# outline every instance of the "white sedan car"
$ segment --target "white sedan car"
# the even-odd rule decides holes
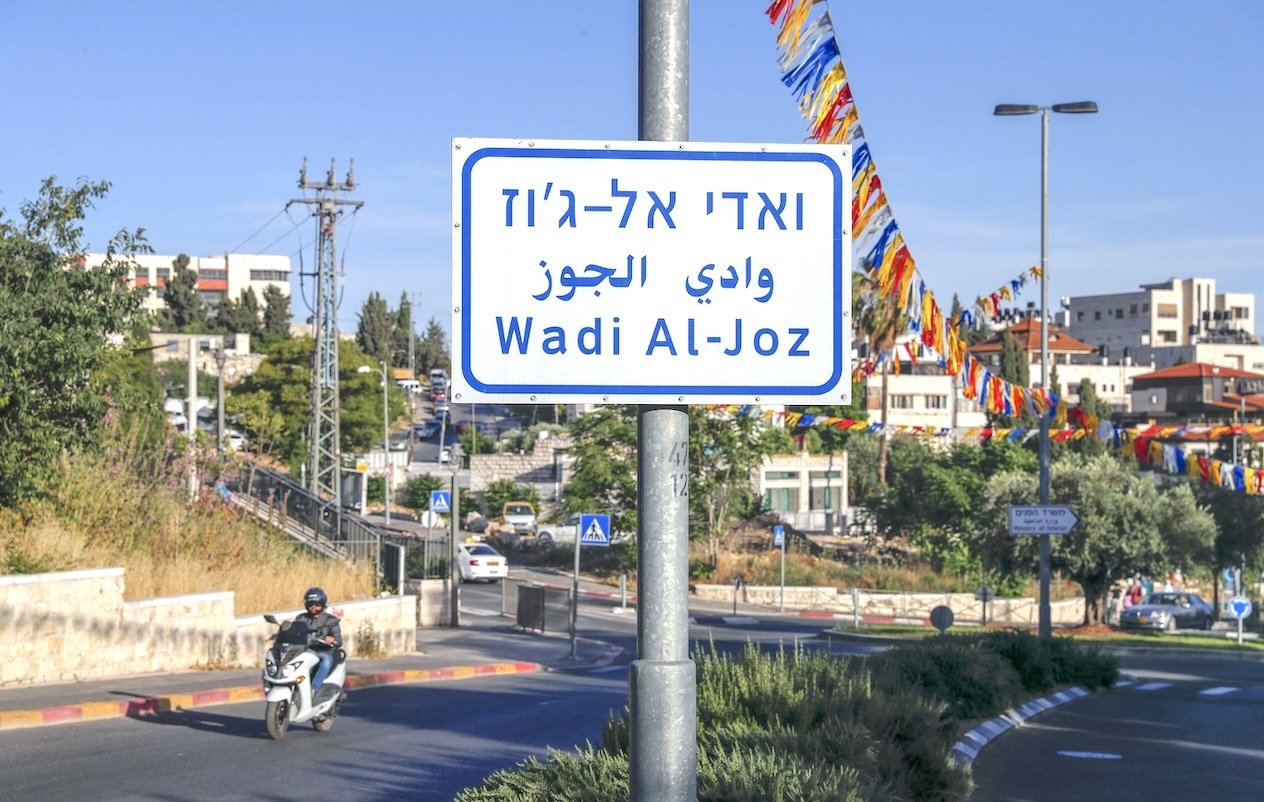
[[[467,581],[484,580],[494,582],[508,576],[508,564],[506,558],[490,546],[483,542],[461,543],[458,550],[458,564],[462,580]]]

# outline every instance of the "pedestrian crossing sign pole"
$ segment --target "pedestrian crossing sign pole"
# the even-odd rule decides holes
[[[570,624],[571,658],[575,658],[577,653],[577,617],[579,590],[580,561],[581,545],[608,547],[610,540],[610,516],[606,514],[580,514],[579,527],[575,541],[573,585],[572,590]]]

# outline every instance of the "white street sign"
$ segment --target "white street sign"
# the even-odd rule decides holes
[[[849,146],[453,139],[453,369],[451,399],[458,402],[721,403],[846,403],[850,402],[851,150]]]
[[[1078,522],[1078,518],[1070,508],[1062,505],[1010,505],[1009,510],[1009,535],[1068,535]]]

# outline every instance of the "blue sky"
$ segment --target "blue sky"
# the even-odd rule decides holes
[[[108,179],[114,188],[88,219],[87,240],[97,250],[117,228],[144,226],[157,253],[209,256],[231,250],[292,255],[311,269],[313,225],[297,207],[285,214],[305,154],[317,178],[335,157],[339,179],[353,157],[363,209],[338,235],[346,266],[339,327],[353,331],[364,298],[376,290],[394,307],[403,292],[414,294],[419,328],[432,316],[449,326],[452,136],[632,140],[637,136],[637,3],[633,0],[488,0],[484,2],[185,2],[8,0],[0,6],[0,59],[6,75],[7,121],[0,128],[0,206],[12,217],[44,177]],[[894,213],[924,279],[944,304],[992,291],[1039,261],[1039,117],[993,118],[994,104],[1096,100],[1102,112],[1093,116],[1054,115],[1050,122],[1050,296],[1128,291],[1169,277],[1210,276],[1222,291],[1264,293],[1264,161],[1258,147],[1264,125],[1264,2],[1225,0],[1201,4],[1150,0],[1038,3],[832,0],[829,5],[863,126]],[[797,143],[807,127],[781,78],[765,0],[692,0],[689,138],[698,141]],[[299,321],[309,313],[296,281],[294,312]],[[1020,300],[1039,301],[1034,284]]]

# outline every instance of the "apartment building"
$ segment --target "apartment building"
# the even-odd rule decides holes
[[[1065,322],[1070,335],[1098,347],[1104,355],[1130,357],[1139,364],[1153,362],[1161,368],[1183,361],[1210,361],[1240,370],[1264,368],[1264,355],[1255,332],[1255,312],[1254,295],[1250,293],[1217,293],[1214,279],[1174,279],[1142,286],[1135,292],[1063,298]],[[1217,346],[1219,352],[1200,352],[1195,346]]]
[[[226,254],[212,257],[190,257],[189,266],[197,275],[197,290],[204,304],[214,307],[226,299],[239,300],[247,288],[252,288],[256,297],[262,307],[264,290],[269,286],[275,286],[287,297],[291,295],[290,285],[291,267],[289,257],[263,254]],[[164,307],[161,290],[171,277],[176,256],[168,255],[139,255],[134,257],[137,266],[128,276],[135,286],[155,288],[155,292],[148,293],[145,302],[147,311],[161,311]],[[85,267],[97,267],[105,261],[105,254],[86,254]]]

